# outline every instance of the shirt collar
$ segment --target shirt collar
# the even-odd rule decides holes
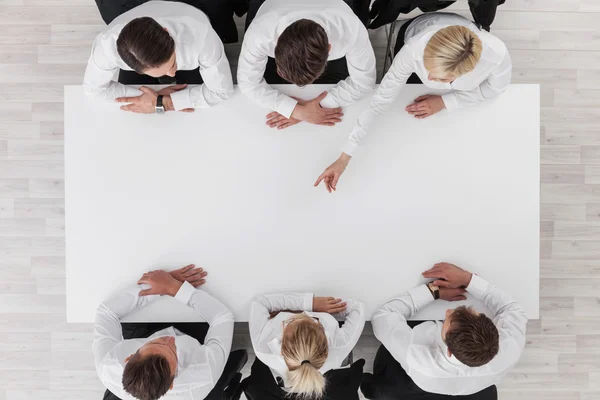
[[[436,341],[439,348],[444,358],[450,363],[459,366],[468,367],[460,361],[454,356],[448,356],[448,348],[442,337],[442,329],[443,323],[440,321],[435,321],[436,326],[435,333]]]

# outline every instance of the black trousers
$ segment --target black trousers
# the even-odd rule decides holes
[[[492,386],[472,395],[458,396],[443,395],[425,392],[414,383],[401,366],[393,357],[386,348],[382,345],[377,352],[373,369],[373,374],[364,374],[361,386],[361,390],[363,394],[367,399],[376,400],[453,400],[457,399],[466,400],[497,400],[498,396],[496,386]]]
[[[414,18],[407,21],[403,24],[398,32],[398,34],[394,49],[394,56],[396,56],[405,43],[405,35],[407,30],[409,26],[417,17]],[[416,73],[412,73],[407,82],[409,84],[422,84],[421,80]]]
[[[312,83],[314,84],[335,84],[349,77],[349,73],[345,57],[338,59],[329,61],[326,66],[324,73]],[[278,75],[275,60],[274,58],[269,57],[268,60],[264,75],[266,82],[270,84],[289,84],[291,83]]]
[[[142,85],[175,84],[173,83],[182,84],[202,84],[203,80],[201,76],[198,68],[194,70],[185,70],[177,71],[175,77],[164,76],[160,78],[156,78],[143,74],[138,74],[137,72],[133,71],[120,70],[118,78],[118,82],[127,85]]]
[[[203,345],[204,341],[209,328],[209,323],[121,323],[124,339],[142,338],[146,338],[159,331],[172,326],[183,333],[196,339]],[[244,349],[231,352],[223,372],[217,383],[205,400],[222,400],[227,387],[237,379],[238,384],[241,377],[240,371],[247,361],[247,353]],[[122,400],[107,389],[102,400]],[[234,396],[225,396],[225,398],[234,398]]]

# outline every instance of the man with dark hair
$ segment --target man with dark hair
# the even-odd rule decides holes
[[[94,331],[93,348],[96,370],[101,381],[108,389],[105,399],[138,400],[177,399],[184,398],[205,399],[217,384],[223,372],[231,350],[234,322],[233,316],[226,306],[207,293],[197,288],[205,283],[206,272],[192,265],[173,271],[152,271],[145,273],[135,285],[104,302],[97,309]],[[130,313],[159,299],[163,295],[171,296],[198,312],[198,319],[209,323],[205,338],[189,336],[173,326],[158,330],[147,338],[133,338],[125,340],[120,321]],[[220,399],[222,393],[215,393],[214,398]]]
[[[496,400],[497,394],[495,386],[506,373],[516,365],[524,349],[527,318],[524,309],[503,291],[491,285],[482,278],[449,263],[440,263],[422,274],[426,278],[435,280],[426,285],[421,285],[386,303],[372,315],[373,334],[383,343],[376,356],[373,374],[365,374],[360,388],[366,398],[379,400],[396,398],[428,400],[439,400],[459,396],[473,400]],[[481,300],[493,315],[493,319],[466,306],[446,310],[446,321],[429,321],[410,325],[406,320],[437,299],[452,301],[466,300],[467,292],[476,299]]]
[[[210,107],[230,97],[234,90],[230,67],[221,40],[211,26],[208,17],[200,10],[184,3],[165,1],[150,1],[125,12],[111,22],[105,31],[96,36],[84,78],[84,88],[90,96],[126,103],[120,109],[140,113],[149,113],[169,111],[192,111],[196,108]],[[158,92],[142,85],[139,89],[128,85],[172,84],[177,83]],[[187,87],[187,84],[198,84],[194,87]]]
[[[273,110],[267,117],[267,126],[283,129],[303,121],[315,124],[331,126],[341,121],[342,107],[352,104],[370,92],[374,86],[376,77],[375,58],[366,28],[348,5],[342,0],[265,0],[245,34],[238,65],[238,83],[241,91],[262,106]],[[314,83],[336,83],[335,87],[314,99],[306,101],[290,97],[271,87],[270,84],[282,84],[291,83],[302,86]]]

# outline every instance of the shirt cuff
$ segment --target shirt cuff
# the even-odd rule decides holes
[[[452,111],[457,109],[460,108],[458,100],[454,92],[450,92],[441,96],[446,108],[448,111]]]
[[[482,299],[491,286],[487,281],[480,277],[474,274],[472,274],[471,280],[469,284],[466,288],[467,292],[468,292],[476,298],[480,300]]]
[[[194,108],[191,99],[190,92],[189,88],[185,88],[185,89],[175,92],[170,95],[175,111],[178,111],[189,108]]]
[[[185,281],[184,281],[174,298],[178,301],[182,303],[187,305],[189,302],[193,294],[197,291],[189,282]]]
[[[287,96],[286,95],[283,99],[282,104],[281,103],[276,111],[282,115],[283,116],[289,119],[291,116],[298,102],[292,98]]]
[[[321,107],[326,108],[334,108],[339,107],[339,105],[332,95],[328,93],[326,97],[320,102]]]
[[[420,310],[427,305],[435,300],[429,288],[424,284],[412,289],[408,292],[412,299],[415,305],[417,311]]]
[[[353,154],[359,146],[355,143],[351,141],[348,141],[341,149],[342,152],[345,153],[350,156],[353,156]]]
[[[308,293],[304,296],[303,305],[303,311],[308,311],[312,312],[313,310],[313,300],[314,294],[310,293]]]

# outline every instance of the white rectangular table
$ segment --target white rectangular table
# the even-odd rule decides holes
[[[530,318],[539,318],[539,85],[512,85],[505,94],[494,100],[449,114],[445,111],[424,120],[415,120],[403,108],[418,95],[431,92],[421,85],[408,85],[392,108],[375,124],[365,146],[355,155],[341,179],[336,193],[330,194],[323,187],[312,188],[317,176],[337,158],[360,112],[365,109],[371,96],[344,110],[344,121],[333,128],[302,123],[282,131],[267,128],[264,117],[268,112],[237,92],[230,100],[210,109],[201,109],[192,114],[140,115],[119,111],[117,104],[99,103],[85,97],[81,86],[65,87],[66,241],[67,273],[67,318],[69,322],[93,322],[96,307],[104,298],[135,281],[148,269],[171,269],[193,263],[210,272],[204,288],[230,306],[238,321],[247,321],[250,300],[255,294],[277,291],[311,291],[316,294],[356,298],[366,302],[369,317],[378,305],[422,282],[420,273],[442,259],[465,267],[511,293],[524,306]],[[195,315],[167,300],[137,314],[130,319],[188,321]],[[441,319],[448,304],[439,300],[413,319]],[[310,99],[327,87],[313,86],[302,89],[283,86],[286,92]],[[469,298],[466,302],[483,311],[482,305]]]

